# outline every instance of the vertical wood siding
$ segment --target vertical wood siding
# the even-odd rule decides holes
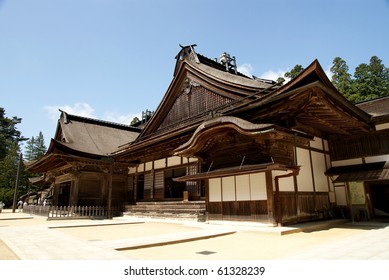
[[[217,94],[210,91],[200,86],[196,86],[198,87],[193,87],[189,93],[184,93],[178,96],[168,114],[165,118],[160,127],[160,129],[164,128],[171,125],[196,116],[206,112],[212,109],[230,102],[231,99]]]

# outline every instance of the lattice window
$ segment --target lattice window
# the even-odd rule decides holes
[[[171,125],[196,116],[211,110],[217,107],[228,103],[232,101],[232,99],[219,95],[204,88],[200,86],[192,86],[189,92],[185,92],[180,95],[175,101],[170,111],[162,123],[160,128],[164,128]]]
[[[187,181],[186,184],[186,189],[189,193],[194,194],[199,194],[198,184],[197,181]],[[197,171],[198,169],[196,164],[192,165],[189,165],[187,168],[186,174],[188,175],[192,175],[197,174]]]

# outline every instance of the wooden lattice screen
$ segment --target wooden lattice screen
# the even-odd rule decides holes
[[[195,86],[197,87],[193,87],[189,93],[183,93],[175,100],[174,104],[159,128],[162,129],[171,125],[196,116],[211,110],[217,107],[228,103],[233,100],[210,91],[205,88],[200,86]]]

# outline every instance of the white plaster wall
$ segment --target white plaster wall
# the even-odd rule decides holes
[[[177,156],[173,156],[175,157],[170,157],[167,159],[167,163],[168,167],[179,165],[181,165],[181,157]]]
[[[241,201],[245,200],[249,200],[251,199],[250,186],[250,177],[247,173],[246,175],[242,175],[236,176],[235,180],[236,184],[236,200]]]
[[[149,171],[152,170],[153,162],[146,162],[145,165],[145,171]]]
[[[340,206],[347,206],[346,192],[346,188],[343,186],[341,187],[335,187],[335,192],[337,205]]]
[[[293,176],[289,176],[291,177],[279,178],[279,190],[284,192],[289,191],[293,192],[294,190],[294,183]],[[290,171],[282,171],[276,170],[272,172],[272,175],[273,183],[276,176],[284,175],[292,172]],[[273,190],[275,190],[275,183],[273,186]]]
[[[144,164],[142,163],[143,164],[139,164],[137,168],[137,172],[143,172],[144,170]]]
[[[379,155],[381,156],[366,157],[365,160],[366,163],[371,163],[383,161],[389,161],[389,155]]]
[[[376,130],[380,130],[389,129],[389,123],[386,123],[382,124],[376,125]]]
[[[328,142],[327,140],[324,140],[324,149],[325,151],[329,151],[329,147]]]
[[[313,173],[314,173],[315,187],[316,191],[322,191],[327,192],[328,190],[328,183],[327,176],[324,174],[326,170],[326,165],[325,158],[324,154],[318,152],[312,151],[312,160],[314,168]]]
[[[220,202],[221,200],[221,178],[215,178],[213,179],[209,179],[209,201],[212,202]]]
[[[323,148],[322,139],[317,137],[313,137],[315,138],[311,141],[310,140],[310,145],[312,148],[316,148],[317,149],[323,150]]]
[[[335,167],[349,165],[361,164],[363,163],[362,158],[358,158],[354,159],[345,160],[337,161],[332,161],[332,163],[331,163],[333,167]]]
[[[128,175],[129,174],[135,174],[136,172],[136,167],[129,167]]]
[[[313,191],[312,173],[311,170],[310,162],[309,151],[304,149],[298,148],[296,148],[297,160],[297,164],[300,165],[300,170],[299,174],[297,178],[298,191]]]
[[[223,177],[222,180],[222,197],[223,201],[235,201],[235,176],[230,176],[228,177]]]
[[[255,173],[249,175],[250,179],[250,184],[251,200],[267,200],[266,183],[266,177],[265,173]]]
[[[166,167],[166,159],[164,158],[162,159],[161,159],[154,161],[154,168],[157,169],[161,169]]]

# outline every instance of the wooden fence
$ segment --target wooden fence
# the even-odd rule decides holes
[[[47,206],[33,205],[23,206],[23,212],[38,215],[46,216],[50,219],[70,219],[91,218],[107,218],[109,217],[107,208],[102,206]]]
[[[35,205],[24,205],[23,208],[23,212],[35,215],[48,216],[49,211],[51,206]]]

